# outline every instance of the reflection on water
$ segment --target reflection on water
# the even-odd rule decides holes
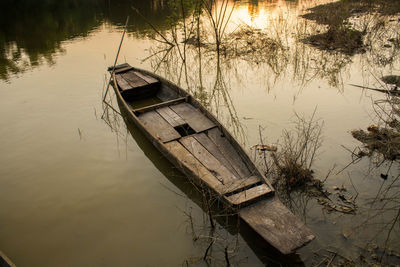
[[[127,15],[131,16],[128,30],[133,33],[145,31],[150,28],[139,16],[132,16],[131,6],[137,7],[146,18],[154,25],[159,28],[163,28],[170,11],[165,0],[142,1],[128,0],[115,1],[99,0],[71,0],[49,1],[28,1],[1,1],[0,6],[0,79],[7,80],[13,75],[17,75],[42,64],[55,65],[57,56],[64,53],[63,42],[76,38],[85,38],[94,30],[104,23],[119,26],[124,25]]]
[[[63,52],[62,42],[78,36],[86,36],[95,27],[100,25],[100,18],[97,18],[96,1],[81,1],[81,4],[75,1],[65,0],[63,1],[37,2],[29,1],[18,1],[17,4],[12,1],[2,1],[0,4],[0,23],[1,27],[0,34],[0,79],[7,80],[11,75],[20,73],[44,63],[50,64],[54,64],[56,55]]]
[[[115,104],[103,109],[100,105],[102,80],[109,59],[114,57],[122,26],[129,14],[130,23],[120,60],[152,70],[187,89],[215,114],[248,149],[259,141],[259,125],[266,129],[264,133],[268,143],[277,143],[283,129],[287,129],[294,110],[300,114],[311,114],[317,105],[318,114],[325,122],[323,150],[315,164],[315,176],[323,180],[333,164],[338,164],[325,184],[331,207],[351,194],[358,207],[356,214],[343,214],[320,205],[317,198],[294,191],[290,204],[293,211],[309,225],[317,236],[316,240],[297,253],[306,265],[315,265],[337,253],[349,259],[358,259],[360,255],[374,254],[393,263],[399,249],[398,162],[371,161],[366,157],[344,169],[352,159],[349,150],[360,144],[350,136],[349,131],[376,123],[376,114],[372,102],[383,97],[379,93],[353,88],[349,84],[381,88],[380,77],[399,72],[398,18],[363,15],[348,21],[359,30],[368,29],[364,41],[367,45],[366,54],[351,56],[334,51],[322,51],[301,42],[304,37],[325,31],[325,27],[297,17],[308,8],[325,1],[243,1],[227,2],[226,15],[234,8],[226,28],[217,17],[223,14],[222,0],[211,8],[211,18],[204,10],[199,18],[198,1],[184,1],[184,13],[177,0],[173,6],[169,1],[102,0],[24,1],[0,1],[0,61],[1,105],[0,136],[3,152],[0,156],[0,247],[17,263],[36,265],[53,265],[71,254],[66,264],[110,266],[143,265],[171,265],[199,263],[212,241],[216,240],[209,255],[213,257],[215,265],[225,264],[224,251],[228,243],[233,263],[240,265],[259,265],[277,260],[264,252],[270,250],[250,234],[238,235],[235,221],[225,222],[225,217],[218,218],[218,231],[210,234],[207,213],[203,211],[202,195],[171,168],[170,164],[128,125],[128,130]],[[133,5],[173,46],[155,40],[160,38],[142,18],[131,10]],[[217,33],[211,25],[220,21]],[[193,233],[203,238],[193,242]]]

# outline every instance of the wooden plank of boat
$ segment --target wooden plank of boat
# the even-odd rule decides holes
[[[185,121],[169,107],[167,106],[165,107],[156,109],[156,110],[170,125],[174,127],[179,126],[185,124]]]
[[[127,63],[123,63],[123,64],[116,65],[113,69],[113,67],[110,67],[107,69],[110,73],[114,68],[114,72],[115,74],[123,72],[129,70],[133,69],[134,68]]]
[[[222,153],[235,169],[240,176],[241,177],[247,177],[251,175],[250,171],[249,170],[243,160],[236,151],[226,138],[223,137],[221,132],[218,128],[214,128],[210,130],[207,133],[209,137],[217,146]]]
[[[239,211],[239,216],[264,239],[274,247],[278,249],[281,253],[286,254],[294,253],[296,249],[303,246],[315,238],[311,231],[276,198],[272,198],[270,199],[266,199],[244,208]]]
[[[239,178],[235,176],[223,165],[209,152],[192,136],[188,136],[180,139],[179,142],[184,145],[186,149],[192,153],[213,175],[223,184],[229,183],[238,179]]]
[[[129,71],[129,72],[122,73],[121,75],[131,86],[131,87],[135,88],[136,87],[140,87],[148,85],[148,83],[143,79],[136,75],[133,71]]]
[[[237,177],[239,178],[240,176],[232,166],[231,164],[220,151],[213,141],[210,140],[208,136],[204,133],[200,133],[193,136],[193,137],[199,142],[216,158],[232,173]]]
[[[132,89],[132,87],[120,74],[116,74],[115,77],[118,85],[123,91],[126,90]]]
[[[142,113],[153,110],[159,108],[172,105],[173,104],[179,103],[187,101],[187,97],[182,97],[168,101],[163,102],[148,106],[141,108],[132,110],[135,112]]]
[[[179,164],[182,164],[183,170],[186,170],[186,174],[190,177],[197,177],[204,183],[211,188],[218,188],[222,183],[205,167],[181,144],[177,141],[173,141],[165,144],[165,145],[168,150],[179,162]]]
[[[237,207],[238,206],[242,207],[251,203],[253,203],[263,197],[272,193],[274,193],[273,192],[269,186],[265,184],[263,184],[248,189],[240,192],[236,194],[230,196],[226,196],[225,198],[233,207]]]
[[[190,127],[194,129],[197,132],[201,132],[209,129],[216,126],[214,123],[203,114],[191,105],[187,103],[183,103],[175,105],[169,107],[174,111],[188,123]]]
[[[155,111],[150,111],[139,115],[138,118],[142,122],[152,135],[162,142],[168,142],[179,138],[182,136],[166,121]]]
[[[158,80],[153,77],[152,77],[148,75],[146,75],[136,71],[134,71],[134,74],[138,76],[144,80],[149,84],[157,83],[161,83]]]
[[[221,194],[223,195],[231,193],[237,191],[242,190],[255,185],[256,184],[261,182],[262,181],[259,177],[255,176],[249,176],[251,177],[241,179],[224,185],[220,185],[218,189],[219,192],[223,192]]]
[[[128,71],[132,69],[132,67],[131,66],[127,66],[127,67],[120,68],[116,70],[115,71],[116,74]]]

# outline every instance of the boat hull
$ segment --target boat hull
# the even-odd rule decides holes
[[[133,123],[172,164],[183,173],[196,185],[208,190],[213,195],[220,199],[237,214],[251,228],[267,242],[283,254],[291,254],[312,240],[314,236],[311,231],[274,196],[274,189],[267,179],[252,162],[244,150],[216,118],[186,92],[179,87],[161,77],[149,72],[124,64],[116,67],[117,75],[112,71],[112,83],[120,106],[129,121]],[[155,104],[137,108],[129,101],[136,97],[150,97],[156,85],[158,89],[154,91],[163,101]],[[138,81],[137,77],[141,77],[149,83]],[[128,84],[123,84],[123,77]]]

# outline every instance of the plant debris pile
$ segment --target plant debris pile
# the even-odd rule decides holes
[[[327,212],[332,212],[334,211],[342,213],[351,214],[355,214],[357,209],[356,200],[359,195],[354,196],[348,193],[346,188],[343,186],[339,187],[334,185],[333,189],[334,193],[329,193],[328,191],[324,191],[324,195],[317,196],[317,202],[324,207]]]
[[[347,54],[352,55],[352,54],[365,52],[365,49],[363,47],[363,37],[364,33],[346,26],[339,27],[330,27],[328,31],[324,33],[313,35],[307,37],[302,40],[303,42],[314,46],[323,50],[335,50]]]
[[[382,160],[396,161],[400,159],[400,98],[395,95],[390,95],[387,99],[376,101],[375,102],[377,116],[380,118],[382,126],[375,125],[371,125],[367,128],[367,132],[361,129],[351,131],[351,133],[354,138],[363,143],[363,148],[358,153],[358,157],[378,155],[384,158]],[[386,79],[382,78],[384,80],[389,84],[395,84],[398,76],[386,76]]]
[[[371,12],[375,12],[379,13],[383,15],[394,15],[400,13],[400,1],[374,0],[342,0],[336,2],[320,5],[314,7],[309,9],[310,13],[301,16],[307,19],[314,20],[320,24],[329,25],[333,23],[334,21],[339,22],[347,19],[352,16],[357,15],[363,13]]]
[[[266,33],[259,29],[254,28],[247,25],[243,25],[237,30],[227,35],[223,42],[221,46],[221,50],[224,56],[231,58],[240,58],[248,60],[257,63],[257,64],[262,62],[267,61],[272,57],[278,53],[284,52],[286,48],[281,44],[279,42],[268,37]]]
[[[378,126],[372,125],[367,128],[367,131],[361,130],[353,130],[351,133],[353,137],[364,144],[364,147],[369,151],[365,152],[364,150],[359,151],[359,156],[369,155],[369,156],[376,152],[380,153],[387,160],[396,160],[400,159],[400,133],[392,128],[382,128]]]
[[[372,13],[387,15],[394,15],[400,13],[400,1],[392,1],[378,0],[374,1],[370,0],[342,0],[337,2],[320,5],[309,9],[310,13],[302,15],[302,17],[310,20],[314,20],[316,23],[327,26],[328,30],[326,32],[313,35],[307,37],[302,40],[303,42],[314,46],[324,50],[335,50],[350,55],[357,53],[361,53],[365,52],[363,37],[368,29],[364,28],[360,31],[354,28],[352,24],[349,22],[349,18],[353,17],[357,17],[363,14]],[[395,45],[397,40],[394,39],[390,41]]]

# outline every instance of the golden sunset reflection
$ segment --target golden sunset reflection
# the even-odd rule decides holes
[[[267,29],[271,25],[271,21],[278,20],[287,20],[292,21],[296,20],[298,16],[306,12],[308,8],[310,8],[316,5],[316,3],[321,4],[331,2],[333,0],[317,1],[313,0],[293,1],[278,0],[274,1],[258,1],[236,2],[234,5],[234,10],[231,17],[232,24],[236,25],[245,24],[252,27],[262,29]],[[232,9],[233,2],[227,7]],[[222,2],[221,0],[218,4],[219,6]]]

